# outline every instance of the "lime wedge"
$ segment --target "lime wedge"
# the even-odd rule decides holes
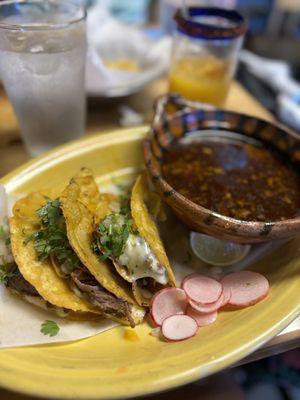
[[[221,240],[208,235],[202,234],[195,232],[190,232],[190,245],[194,254],[203,261],[209,264],[217,266],[227,266],[238,262],[245,258],[251,249],[251,245],[245,245]]]

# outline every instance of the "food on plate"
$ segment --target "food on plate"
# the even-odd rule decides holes
[[[226,289],[222,288],[222,293],[218,299],[214,302],[208,303],[203,303],[194,301],[190,299],[189,301],[189,305],[196,311],[200,312],[201,313],[211,313],[216,311],[223,306],[228,303],[231,295],[231,292],[229,288],[225,290]]]
[[[195,319],[187,315],[173,315],[168,317],[163,321],[162,328],[162,333],[164,337],[168,340],[173,341],[179,341],[187,339],[193,337],[197,333],[198,327],[197,323]]]
[[[190,306],[189,305],[186,311],[186,314],[194,319],[197,323],[198,327],[206,326],[215,322],[217,318],[217,310],[210,312],[203,313],[199,312],[198,312],[193,308]]]
[[[242,244],[221,240],[211,236],[196,232],[190,232],[190,242],[191,248],[194,254],[199,258],[205,262],[212,265],[219,266],[226,266],[231,265],[240,261],[245,258],[251,249],[251,245]]]
[[[98,211],[96,211],[96,220],[97,226],[94,233],[95,239],[95,251],[100,253],[100,258],[104,259],[109,258],[113,261],[116,269],[123,279],[131,283],[133,292],[138,304],[145,306],[149,305],[152,295],[163,287],[176,286],[175,277],[166,254],[155,222],[147,207],[146,202],[149,191],[145,175],[140,175],[137,179],[133,187],[130,198],[125,196],[122,200],[112,196],[103,196],[103,201],[99,203]]]
[[[160,332],[165,339],[175,341],[187,339],[195,335],[199,327],[210,325],[216,321],[219,310],[228,304],[237,306],[241,308],[253,305],[266,297],[269,291],[269,284],[267,279],[262,275],[256,272],[248,271],[242,271],[226,275],[221,281],[199,274],[193,274],[185,278],[182,283],[182,290],[177,288],[164,288],[153,297],[150,307],[150,313],[154,325],[161,328]],[[159,332],[155,331],[155,335],[159,338]]]
[[[40,332],[45,335],[49,335],[51,337],[55,336],[59,333],[60,329],[60,328],[56,322],[51,320],[45,320],[41,325],[41,327]]]
[[[195,273],[186,276],[178,287],[160,236],[156,220],[163,216],[159,197],[150,191],[145,174],[138,176],[130,192],[120,196],[110,193],[100,193],[91,170],[83,168],[70,181],[64,190],[53,189],[45,191],[34,192],[18,200],[13,207],[13,216],[9,219],[11,256],[6,244],[1,251],[6,261],[0,268],[0,280],[14,293],[37,306],[56,312],[58,316],[79,319],[97,319],[104,317],[132,327],[142,322],[146,313],[144,306],[149,306],[150,319],[158,331],[154,335],[171,341],[184,340],[195,335],[198,329],[216,321],[219,310],[227,305],[243,308],[255,304],[266,297],[269,292],[269,281],[258,272],[242,271],[228,274],[219,280],[203,274]],[[42,326],[41,333],[53,335],[58,332],[54,322],[47,319]],[[8,241],[7,228],[0,226],[1,246]],[[128,333],[128,340],[135,341],[136,337]]]
[[[268,295],[269,291],[269,283],[267,279],[262,275],[256,272],[250,271],[240,271],[229,274],[222,279],[221,283],[224,288],[230,288],[231,294],[228,304],[235,306],[242,307],[246,307],[255,304],[263,299]]]
[[[223,307],[230,302],[231,294],[231,290],[229,286],[223,286],[221,282],[221,293],[219,297],[215,301],[211,302],[207,302],[207,298],[205,293],[208,289],[205,284],[196,288],[203,291],[202,298],[206,298],[206,302],[196,301],[190,298],[188,300],[190,308],[191,307],[196,311],[203,314],[208,313],[212,313]],[[204,276],[200,275],[193,274],[193,275],[186,277],[183,283],[183,288],[187,286],[189,291],[189,285],[185,285],[191,281],[200,281],[205,282]],[[212,278],[209,278],[209,282],[214,281],[219,284],[219,282]]]
[[[10,232],[11,248],[15,263],[12,263],[9,267],[10,276],[8,278],[6,284],[9,289],[23,298],[32,303],[47,309],[53,309],[59,316],[66,316],[75,313],[89,313],[93,312],[93,307],[89,305],[86,301],[80,298],[71,290],[66,281],[62,280],[56,273],[49,258],[43,257],[50,248],[44,239],[32,241],[33,235],[37,236],[39,226],[39,217],[36,211],[40,214],[46,211],[44,207],[52,193],[42,192],[32,194],[16,202],[13,211],[14,215],[10,219],[9,223],[10,227]],[[40,256],[37,256],[36,248],[40,252]]]
[[[34,289],[39,298],[56,307],[62,308],[75,313],[91,313],[100,315],[119,322],[133,326],[142,321],[145,313],[143,309],[136,304],[130,290],[114,271],[112,266],[108,265],[107,261],[102,263],[98,262],[98,271],[93,275],[86,266],[86,257],[82,257],[84,250],[80,252],[72,247],[74,241],[73,237],[88,241],[84,237],[92,233],[89,223],[93,226],[93,216],[92,211],[96,206],[98,189],[89,170],[83,168],[78,175],[73,179],[63,193],[58,197],[52,193],[34,193],[18,201],[13,208],[14,216],[10,219],[11,241],[13,255],[20,274]],[[76,201],[72,202],[74,198],[70,198],[75,184],[78,190]],[[8,288],[14,284],[13,280],[8,279]],[[73,208],[71,221],[69,210],[70,204]],[[79,228],[73,223],[76,218]]]
[[[65,219],[67,237],[81,264],[85,266],[84,275],[81,271],[76,277],[76,281],[86,297],[95,305],[108,308],[109,313],[107,317],[111,318],[111,314],[115,314],[117,318],[121,317],[124,323],[124,319],[133,326],[141,322],[145,314],[145,310],[137,305],[132,293],[130,285],[118,275],[109,260],[100,259],[94,251],[92,247],[93,243],[94,221],[96,211],[99,207],[101,196],[91,171],[87,169],[82,169],[80,173],[72,179],[60,198],[62,212]],[[105,294],[105,298],[99,297],[99,290]],[[108,307],[112,307],[111,311]]]
[[[162,165],[162,172],[165,179],[175,190],[196,204],[228,217],[249,221],[279,221],[294,217],[300,208],[300,176],[298,170],[280,153],[270,148],[242,142],[231,143],[211,141],[202,139],[204,141],[181,142],[170,146],[164,154]]]
[[[152,298],[150,306],[150,314],[154,323],[158,326],[161,326],[165,318],[177,314],[184,314],[186,309],[188,305],[188,299],[185,291],[179,288],[168,288],[160,291],[155,294]]]
[[[207,304],[210,303],[210,304],[218,300],[222,294],[222,287],[221,283],[214,279],[204,275],[194,274],[189,277],[185,278],[182,287],[185,292],[190,300],[195,302]]]

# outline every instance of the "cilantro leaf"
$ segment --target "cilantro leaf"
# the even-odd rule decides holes
[[[130,209],[130,193],[127,193],[119,196],[120,202],[120,213],[123,215],[130,215],[131,210]]]
[[[8,268],[12,265],[7,263],[5,264],[1,264],[0,267],[0,283],[7,285],[9,279],[18,275],[14,272],[10,271],[10,268]]]
[[[0,239],[4,234],[4,229],[3,225],[0,225]]]
[[[57,200],[48,200],[48,202],[42,207],[37,211],[37,213],[43,225],[53,224],[57,223],[60,218],[62,214],[60,207],[60,203],[59,199],[55,199]]]
[[[70,245],[67,237],[65,220],[62,213],[59,199],[53,200],[49,199],[47,203],[37,211],[37,215],[39,216],[41,224],[40,229],[27,237],[24,241],[25,246],[32,240],[34,244],[34,248],[37,253],[39,260],[43,261],[52,256],[61,264],[67,262],[72,267],[77,267],[80,263],[79,259]]]
[[[41,327],[40,332],[44,334],[44,335],[48,335],[51,337],[56,336],[59,332],[60,329],[56,322],[49,320],[47,320],[41,324]]]
[[[98,251],[102,253],[100,257],[100,261],[103,261],[110,256],[114,258],[120,257],[123,251],[130,234],[134,234],[136,233],[133,226],[133,222],[129,213],[122,214],[122,210],[120,213],[113,213],[109,215],[99,224],[95,233],[96,237],[96,240],[93,244],[93,250],[96,244],[98,248]]]

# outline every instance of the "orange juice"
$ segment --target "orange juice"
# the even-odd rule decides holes
[[[199,101],[209,103],[217,106],[221,106],[224,104],[229,88],[231,75],[230,64],[227,60],[222,60],[210,55],[206,56],[200,57],[187,56],[173,61],[173,65],[171,65],[169,75],[169,90],[177,93],[191,100]]]

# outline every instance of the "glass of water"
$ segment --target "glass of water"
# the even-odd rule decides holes
[[[85,82],[86,28],[85,24],[86,14],[84,9],[69,1],[49,0],[15,0],[15,1],[0,1],[0,77],[17,116],[25,144],[30,154],[35,156],[51,148],[83,135],[85,127]]]

